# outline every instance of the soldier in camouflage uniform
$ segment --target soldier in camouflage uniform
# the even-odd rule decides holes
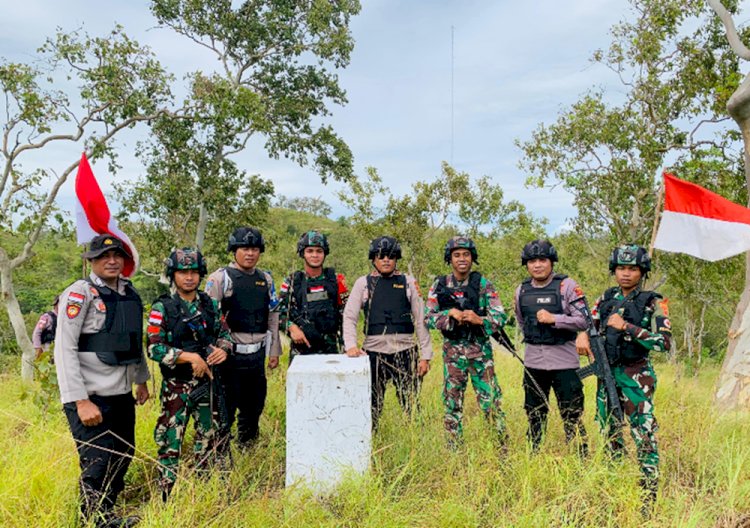
[[[312,230],[302,234],[297,244],[297,254],[304,260],[304,270],[297,271],[285,279],[280,289],[280,315],[283,327],[287,330],[292,341],[290,359],[299,354],[339,354],[342,347],[342,314],[348,295],[348,289],[342,274],[337,274],[333,268],[324,268],[324,262],[331,249],[325,235],[318,231]]]
[[[671,345],[671,329],[666,304],[657,292],[642,290],[642,280],[646,278],[651,266],[650,257],[644,248],[632,244],[616,247],[610,256],[609,267],[619,286],[608,289],[596,302],[592,310],[592,317],[597,327],[605,327],[605,347],[624,413],[628,420],[637,451],[637,457],[642,474],[641,485],[645,494],[644,509],[648,511],[656,497],[659,472],[659,456],[656,437],[658,426],[653,411],[653,399],[658,379],[649,358],[650,351],[667,352]],[[599,383],[597,395],[597,419],[609,439],[609,449],[618,456],[624,451],[624,444],[621,428],[608,410],[605,386]],[[589,338],[586,332],[578,335],[576,346],[581,354],[590,354]]]
[[[218,424],[215,411],[216,397],[212,403],[211,391],[195,391],[212,377],[211,366],[224,362],[232,349],[227,326],[220,315],[216,301],[198,290],[202,278],[206,273],[206,265],[201,253],[193,249],[183,248],[174,251],[167,260],[166,273],[176,293],[161,296],[153,303],[148,322],[149,357],[159,363],[163,378],[160,398],[163,410],[158,419],[154,434],[158,452],[162,498],[166,500],[175,482],[181,447],[189,417],[193,417],[195,430],[194,452],[197,468],[205,468],[213,459]]]
[[[425,321],[428,327],[440,330],[444,337],[443,353],[444,365],[444,380],[443,399],[445,410],[444,422],[451,446],[456,446],[462,436],[462,420],[464,393],[470,378],[476,393],[478,404],[488,420],[493,423],[500,441],[504,443],[506,435],[504,414],[501,409],[501,390],[495,375],[493,354],[489,336],[504,325],[507,318],[494,287],[481,273],[471,270],[473,264],[477,263],[478,255],[476,247],[470,238],[457,236],[450,239],[445,246],[444,261],[452,267],[452,274],[438,277],[430,288],[427,301]]]

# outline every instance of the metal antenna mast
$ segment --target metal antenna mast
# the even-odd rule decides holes
[[[450,160],[451,166],[453,166],[454,160],[454,88],[454,34],[455,28],[452,24],[451,29],[451,137],[450,156]]]

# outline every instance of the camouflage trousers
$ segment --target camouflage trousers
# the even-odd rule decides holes
[[[189,419],[193,417],[195,430],[194,447],[193,451],[196,459],[196,467],[200,469],[207,467],[214,459],[217,422],[210,406],[210,396],[195,404],[189,398],[189,393],[198,384],[198,380],[185,381],[168,378],[162,381],[160,400],[162,407],[162,412],[157,421],[154,436],[158,449],[160,479],[159,483],[162,490],[169,491],[176,480],[177,471],[182,444]]]
[[[449,441],[453,442],[460,439],[463,433],[462,422],[464,398],[469,378],[476,393],[477,402],[485,417],[495,428],[500,438],[504,438],[505,432],[505,416],[501,409],[502,392],[496,378],[494,368],[494,362],[490,345],[482,346],[480,354],[466,354],[467,350],[478,348],[477,344],[466,345],[446,342],[443,347],[444,375],[443,401],[445,410],[444,425],[449,437]]]
[[[630,432],[635,443],[639,465],[645,479],[654,480],[658,478],[659,455],[656,437],[658,426],[653,410],[653,397],[657,384],[657,377],[649,360],[645,359],[632,365],[612,367],[622,409],[630,425]],[[599,382],[597,394],[597,420],[609,439],[609,448],[615,453],[622,453],[624,449],[624,441],[621,428],[617,427],[616,420],[609,414],[607,406],[606,390],[603,384]]]

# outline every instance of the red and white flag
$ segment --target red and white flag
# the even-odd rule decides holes
[[[750,250],[750,210],[697,185],[677,178],[674,175],[664,172],[665,203],[654,247],[664,251],[684,253],[707,261],[718,261]]]
[[[96,235],[109,234],[121,239],[131,258],[126,260],[122,275],[126,277],[134,276],[139,264],[139,255],[134,245],[128,236],[119,229],[116,219],[112,216],[105,198],[94,176],[84,151],[81,159],[75,181],[75,190],[77,199],[76,206],[76,222],[77,240],[79,244],[88,244]]]

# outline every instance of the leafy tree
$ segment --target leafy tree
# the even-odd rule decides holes
[[[282,195],[278,195],[276,202],[276,206],[308,213],[319,216],[327,217],[332,213],[332,209],[330,205],[319,197],[297,197],[293,198]]]
[[[146,199],[146,210],[173,208],[159,200],[173,200],[169,189],[177,181],[199,191],[182,208],[192,206],[195,210],[163,220],[179,233],[194,225],[195,244],[202,248],[210,220],[227,215],[226,204],[237,198],[238,180],[244,173],[227,160],[245,148],[251,138],[258,135],[264,138],[266,152],[275,159],[282,155],[302,165],[312,164],[324,182],[330,177],[345,181],[352,176],[352,157],[349,148],[323,120],[329,114],[328,103],[345,104],[346,98],[332,69],[344,68],[348,63],[354,43],[349,30],[350,17],[358,13],[360,6],[356,0],[293,2],[282,0],[232,2],[228,0],[201,1],[189,0],[153,0],[152,11],[160,24],[173,30],[216,57],[220,66],[217,72],[196,72],[190,75],[189,97],[185,104],[190,111],[179,119],[189,119],[175,127],[172,119],[166,118],[155,127],[155,138],[148,149],[151,168],[146,179],[133,186],[128,201],[132,209],[139,196]],[[269,183],[254,177],[253,181],[244,183],[239,192],[248,203],[257,221],[267,206],[272,189]],[[151,194],[154,185],[160,185],[164,188]]]
[[[663,167],[670,164],[679,172],[687,164],[695,166],[705,162],[712,175],[735,181],[738,171],[738,133],[726,128],[724,110],[727,100],[741,80],[737,59],[721,37],[721,28],[701,3],[684,0],[630,0],[635,19],[619,23],[612,30],[613,40],[608,49],[595,52],[593,62],[612,70],[620,80],[624,94],[610,97],[603,89],[593,89],[560,115],[554,124],[540,126],[527,141],[517,143],[523,151],[521,167],[529,172],[528,183],[536,186],[561,185],[572,193],[578,212],[574,227],[580,232],[593,235],[607,233],[613,242],[634,241],[647,245],[658,206],[656,202]],[[716,170],[717,161],[722,170]]]
[[[33,63],[25,64],[0,60],[0,85],[5,122],[2,127],[2,168],[0,172],[0,227],[4,232],[22,237],[23,246],[11,249],[0,237],[0,290],[16,339],[23,354],[22,374],[25,379],[31,379],[34,353],[26,329],[13,281],[15,272],[34,256],[34,248],[48,223],[54,216],[54,203],[60,188],[78,165],[82,149],[92,158],[108,157],[112,169],[116,168],[116,156],[112,142],[119,133],[141,122],[157,118],[164,113],[171,96],[169,86],[171,80],[149,49],[131,40],[119,26],[105,37],[91,37],[81,32],[59,33],[45,42]],[[35,165],[40,150],[75,144],[75,155],[69,155],[69,165],[61,167]]]

